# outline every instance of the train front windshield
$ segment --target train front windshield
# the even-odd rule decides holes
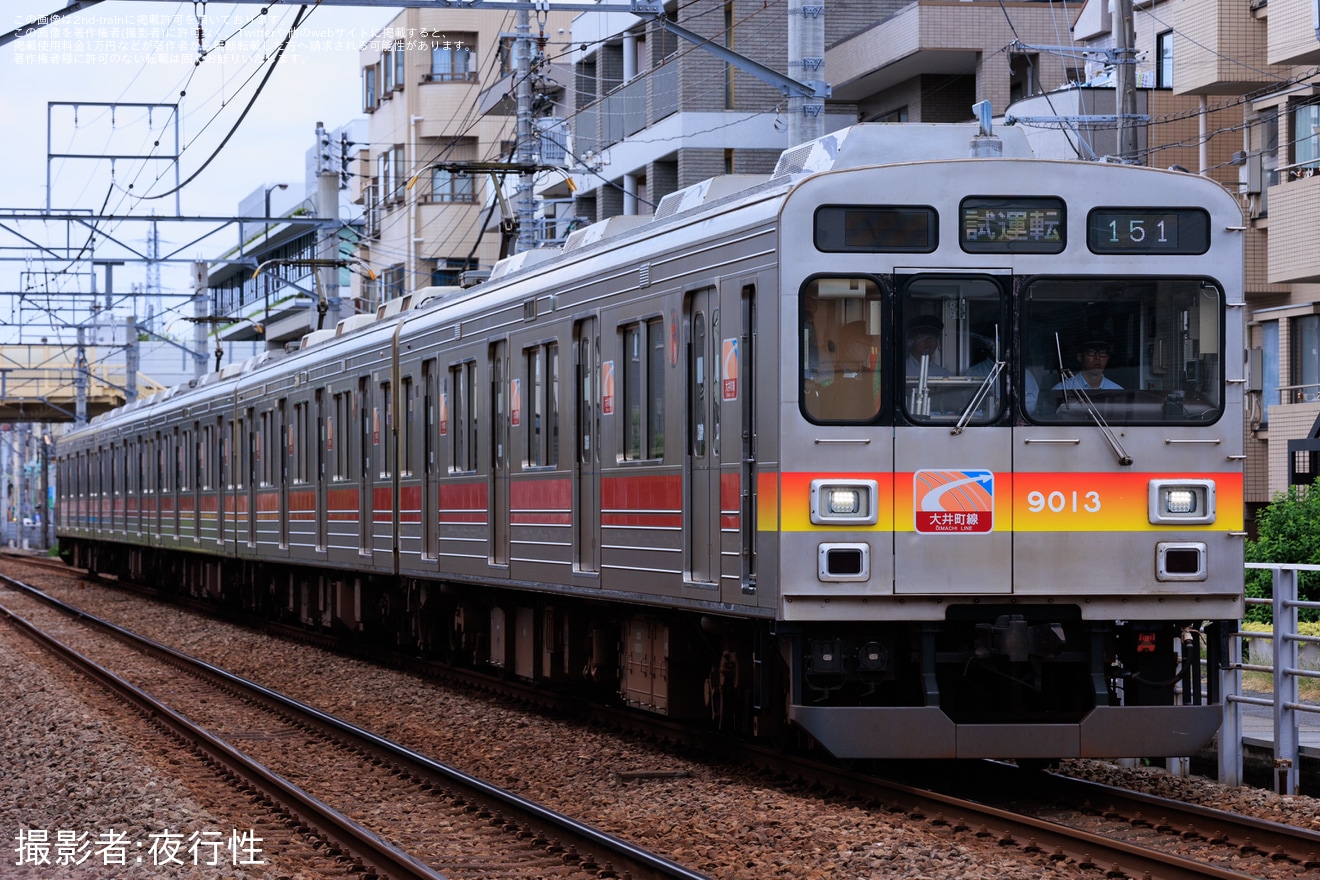
[[[1026,285],[1021,295],[1022,407],[1029,420],[1045,423],[1092,423],[1095,412],[1111,422],[1205,424],[1217,420],[1223,411],[1223,291],[1202,279],[1120,279],[1116,280],[1066,279],[1041,279]]]
[[[802,293],[802,411],[813,423],[872,423],[888,410],[915,424],[995,424],[1007,417],[1040,424],[1093,424],[1098,416],[1107,422],[1137,424],[1208,424],[1223,414],[1223,290],[1200,278],[1153,278],[1037,277],[1020,283],[1015,308],[1010,308],[1011,277],[920,274],[896,279],[896,315],[889,316],[880,284],[867,278],[825,278],[813,280]]]

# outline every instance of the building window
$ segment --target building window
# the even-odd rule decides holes
[[[1010,55],[1010,103],[1022,100],[1039,93],[1038,73],[1039,57],[1036,53]]]
[[[497,49],[498,71],[501,78],[510,75],[516,71],[517,61],[515,50],[515,37],[500,37]]]
[[[1294,108],[1293,115],[1294,173],[1300,176],[1308,176],[1320,167],[1320,103],[1311,103]]]
[[[397,264],[384,270],[381,276],[381,294],[383,302],[403,296],[407,292],[406,277],[406,270],[404,264]]]
[[[1156,87],[1160,89],[1171,89],[1173,85],[1174,62],[1173,57],[1173,32],[1169,30],[1156,35],[1156,52],[1157,58]]]
[[[476,34],[456,34],[448,37],[437,37],[432,47],[431,69],[427,80],[434,82],[464,82],[476,79],[476,57],[475,52]]]
[[[1270,407],[1282,403],[1279,392],[1280,378],[1280,322],[1275,320],[1261,322],[1262,372],[1261,382],[1262,390],[1261,427],[1268,427]]]
[[[363,69],[362,75],[363,91],[363,108],[364,112],[373,112],[378,105],[376,89],[376,68],[374,65]]]
[[[475,258],[471,260],[450,258],[442,261],[438,261],[432,273],[431,284],[435,286],[460,286],[462,273],[477,268],[477,262]]]
[[[405,57],[404,45],[400,42],[387,49],[382,55],[381,62],[382,78],[381,83],[382,99],[388,98],[391,91],[402,89],[404,85]]]
[[[440,168],[433,168],[431,201],[438,202],[458,202],[469,203],[474,201],[474,189],[472,176],[465,172],[455,172]]]
[[[899,108],[879,114],[872,121],[884,123],[905,123],[909,121],[909,113],[907,105]]]
[[[1291,330],[1291,385],[1295,386],[1292,398],[1294,402],[1320,400],[1320,315],[1306,315],[1292,319]]]

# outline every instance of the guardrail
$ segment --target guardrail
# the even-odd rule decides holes
[[[1243,762],[1242,706],[1249,705],[1270,707],[1273,711],[1274,789],[1278,794],[1298,794],[1300,781],[1300,741],[1299,720],[1302,713],[1320,714],[1320,705],[1300,700],[1300,683],[1303,678],[1320,679],[1320,671],[1300,668],[1299,645],[1320,643],[1320,638],[1298,634],[1298,610],[1302,608],[1320,608],[1320,602],[1301,601],[1297,598],[1300,572],[1320,570],[1320,565],[1263,563],[1247,563],[1246,568],[1272,571],[1272,590],[1270,599],[1246,598],[1247,604],[1272,606],[1273,634],[1236,631],[1230,638],[1228,667],[1221,671],[1221,687],[1225,696],[1224,719],[1219,736],[1219,782],[1229,785],[1241,785]],[[1242,675],[1244,671],[1271,673],[1273,677],[1273,697],[1254,696],[1242,693]],[[1241,662],[1245,638],[1272,642],[1272,662],[1270,666]]]

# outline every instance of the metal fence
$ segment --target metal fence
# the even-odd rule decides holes
[[[1228,785],[1241,785],[1243,765],[1243,707],[1249,705],[1269,707],[1273,713],[1273,761],[1275,792],[1282,794],[1298,794],[1300,781],[1300,718],[1305,713],[1320,715],[1320,705],[1300,700],[1300,683],[1303,678],[1320,679],[1320,671],[1301,668],[1298,649],[1304,645],[1320,645],[1320,638],[1298,634],[1298,610],[1302,608],[1320,608],[1320,603],[1298,600],[1299,574],[1306,571],[1320,571],[1320,565],[1257,563],[1247,563],[1246,568],[1272,571],[1272,590],[1270,599],[1247,598],[1247,604],[1270,605],[1272,609],[1273,633],[1235,632],[1230,640],[1228,668],[1221,672],[1222,691],[1225,695],[1224,719],[1219,738],[1219,781]],[[1243,694],[1242,675],[1244,671],[1271,673],[1273,677],[1273,696],[1268,697]],[[1271,665],[1243,663],[1243,640],[1268,641],[1273,649]]]

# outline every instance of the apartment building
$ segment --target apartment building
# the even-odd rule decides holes
[[[505,188],[507,172],[499,167],[514,155],[516,132],[515,116],[508,112],[482,112],[483,92],[512,80],[516,21],[513,11],[413,8],[404,10],[366,44],[360,52],[363,112],[367,115],[368,144],[353,167],[354,199],[364,214],[363,236],[357,256],[377,277],[355,282],[359,310],[371,309],[385,301],[426,286],[458,284],[464,272],[490,266],[506,252],[511,231],[508,213],[497,213],[502,200],[488,194]],[[532,17],[530,34],[547,62],[567,53],[571,18],[566,12]],[[549,120],[561,115],[564,89],[541,66],[535,76],[536,116]]]

